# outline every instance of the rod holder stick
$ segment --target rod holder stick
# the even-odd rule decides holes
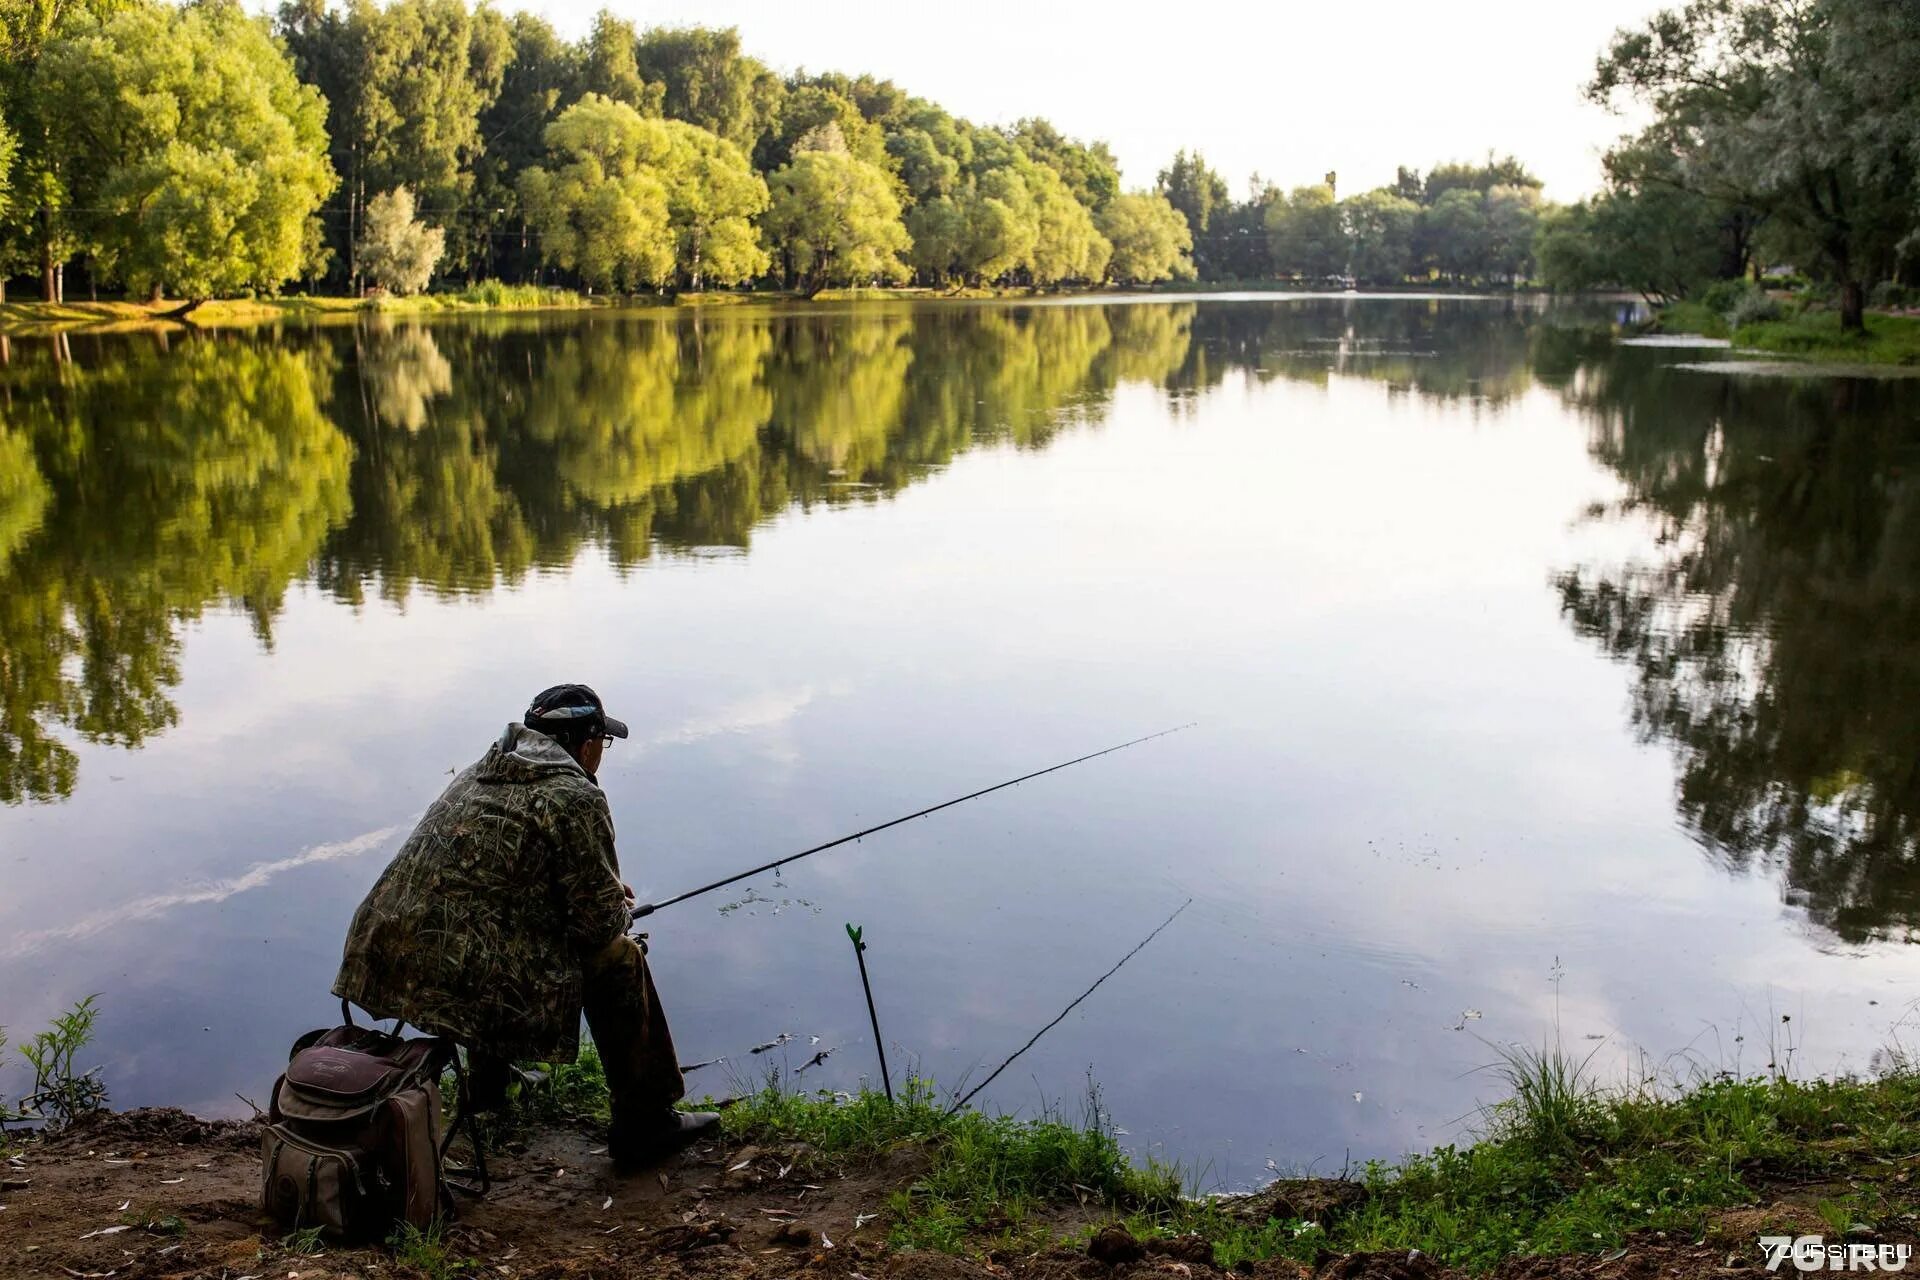
[[[855,951],[875,1042],[886,1096],[891,1105],[894,1101],[887,1063],[868,972],[864,957],[865,945],[862,939],[863,928],[849,923],[845,927]]]

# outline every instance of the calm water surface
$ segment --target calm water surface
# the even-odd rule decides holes
[[[719,1095],[834,1048],[801,1087],[855,1088],[875,1058],[843,922],[863,923],[889,1053],[950,1087],[981,1076],[1185,899],[1194,905],[987,1092],[1002,1109],[1076,1108],[1091,1074],[1132,1144],[1196,1163],[1219,1186],[1457,1139],[1499,1083],[1483,1070],[1499,1044],[1559,1038],[1616,1072],[1648,1059],[1672,1069],[1866,1068],[1920,996],[1920,549],[1920,386],[1754,379],[1674,368],[1699,352],[1615,348],[1605,306],[1555,310],[1488,301],[1233,298],[1115,305],[868,307],[795,313],[589,315],[13,344],[0,389],[0,1018],[17,1038],[88,992],[102,992],[101,1063],[115,1100],[231,1114],[267,1087],[292,1036],[334,1015],[327,992],[347,918],[426,802],[545,684],[586,679],[636,728],[603,771],[630,880],[649,898],[1043,764],[1188,719],[1198,728],[968,805],[653,918],[654,959],[684,1059],[728,1058],[691,1081]]]

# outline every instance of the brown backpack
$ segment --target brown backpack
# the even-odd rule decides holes
[[[454,1043],[437,1037],[404,1038],[351,1023],[308,1033],[295,1042],[287,1071],[274,1083],[263,1141],[262,1208],[288,1229],[317,1228],[344,1240],[384,1239],[401,1223],[425,1229],[450,1201],[444,1171],[445,1150],[453,1135],[444,1132],[440,1076],[449,1067],[459,1068]]]

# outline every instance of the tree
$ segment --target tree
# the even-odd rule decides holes
[[[361,269],[372,281],[397,295],[411,295],[425,289],[445,249],[445,231],[415,221],[415,198],[410,190],[404,187],[374,197],[368,205],[357,250]]]
[[[474,168],[485,148],[479,117],[499,93],[513,45],[512,29],[489,10],[469,11],[464,0],[394,0],[383,8],[373,0],[348,0],[343,9],[328,8],[324,0],[286,0],[279,12],[279,28],[303,80],[323,92],[328,108],[326,124],[334,165],[345,183],[346,217],[331,228],[349,282],[361,274],[353,253],[369,194],[405,186],[416,193],[427,218],[450,222],[474,190]]]
[[[1496,160],[1490,151],[1485,162],[1477,164],[1466,162],[1446,162],[1433,167],[1425,178],[1423,203],[1433,205],[1451,190],[1468,190],[1483,195],[1500,186],[1541,188],[1542,184],[1520,161],[1511,156]],[[1402,186],[1418,182],[1417,172],[1402,168],[1398,181]]]
[[[1556,290],[1580,291],[1608,285],[1632,288],[1657,305],[1685,297],[1721,277],[1722,208],[1709,200],[1672,186],[1653,185],[1642,188],[1620,185],[1594,199],[1544,213],[1535,234],[1534,253],[1542,280]]]
[[[1387,188],[1380,188],[1340,202],[1339,219],[1347,240],[1349,271],[1360,280],[1396,285],[1410,273],[1414,262],[1414,233],[1420,206]]]
[[[67,105],[47,98],[37,72],[46,47],[60,39],[89,30],[126,7],[131,0],[67,0],[63,3],[32,0],[0,5],[0,113],[17,143],[11,173],[12,200],[3,220],[4,243],[0,243],[0,276],[31,266],[39,269],[45,300],[64,301],[63,265],[86,245],[77,210],[91,205],[90,197],[75,198],[75,183],[84,188],[94,174],[91,157],[74,151],[72,132],[61,128]]]
[[[1069,281],[1097,281],[1104,277],[1113,251],[1109,242],[1100,234],[1088,209],[1076,199],[1058,174],[1048,167],[1037,165],[1026,176],[1036,222],[1036,239],[1029,262],[1029,272],[1033,285],[1046,287]]]
[[[1266,221],[1274,269],[1282,274],[1318,280],[1343,274],[1346,268],[1346,239],[1332,187],[1324,184],[1296,188],[1286,199],[1274,201],[1267,212]]]
[[[1534,237],[1539,218],[1540,200],[1538,187],[1499,185],[1490,189],[1482,199],[1482,209],[1485,232],[1485,260],[1490,271],[1506,277],[1515,285],[1525,279],[1530,270]]]
[[[1215,209],[1228,203],[1231,194],[1223,178],[1206,165],[1203,155],[1197,150],[1191,153],[1182,149],[1158,176],[1156,190],[1186,217],[1193,235],[1197,238],[1208,232]]]
[[[672,147],[666,123],[644,118],[629,105],[590,93],[561,114],[545,132],[550,167],[533,166],[520,176],[518,190],[529,223],[541,237],[543,258],[549,263],[575,272],[592,287],[630,289],[667,283],[674,271],[676,242],[671,228],[667,188],[660,173]]]
[[[545,19],[524,12],[513,15],[509,29],[512,52],[504,72],[500,92],[480,116],[480,126],[487,150],[475,166],[475,190],[471,202],[476,230],[485,232],[481,270],[524,279],[532,244],[514,187],[521,173],[544,158],[544,128],[582,92],[580,47],[563,42]]]
[[[944,284],[957,272],[963,271],[972,236],[968,205],[965,200],[942,194],[917,203],[906,215],[905,225],[912,243],[908,261],[916,274],[931,284]]]
[[[854,99],[834,89],[814,82],[790,85],[781,101],[779,122],[762,137],[756,157],[758,167],[768,172],[786,164],[797,149],[821,149],[818,139],[831,134],[840,148],[877,167],[890,170],[897,161],[889,154],[885,132],[880,126],[866,119]],[[817,140],[807,144],[809,136]]]
[[[644,33],[635,47],[638,70],[647,80],[663,86],[662,108],[667,116],[692,123],[734,143],[750,155],[777,116],[783,88],[779,79],[758,60],[742,55],[738,30],[693,27],[679,29],[653,28]]]
[[[1432,206],[1423,211],[1418,224],[1418,240],[1422,259],[1451,280],[1464,281],[1480,277],[1489,269],[1484,196],[1472,186],[1456,186],[1447,188]]]
[[[1892,270],[1901,243],[1915,228],[1914,183],[1920,160],[1889,125],[1890,102],[1912,98],[1912,88],[1895,87],[1889,101],[1858,34],[1897,37],[1912,27],[1880,0],[1690,0],[1683,8],[1660,13],[1640,29],[1620,32],[1598,64],[1587,93],[1602,104],[1624,95],[1650,107],[1656,120],[1639,144],[1671,156],[1671,172],[1686,189],[1729,205],[1746,205],[1769,216],[1772,232],[1796,258],[1840,287],[1842,328],[1862,329],[1866,282]],[[1891,15],[1893,26],[1874,26]]]
[[[64,105],[59,130],[66,153],[89,155],[96,211],[90,216],[99,270],[138,291],[170,290],[196,300],[250,288],[271,291],[300,272],[307,258],[309,220],[338,181],[326,159],[323,102],[315,89],[301,84],[264,26],[233,4],[208,3],[180,9],[140,7],[118,14],[91,30],[49,44],[36,71],[41,96]]]
[[[657,117],[663,114],[664,85],[656,81],[649,84],[640,71],[636,53],[638,36],[634,26],[603,9],[597,13],[588,35],[579,49],[578,94],[594,93],[629,106],[645,116]]]
[[[810,296],[831,284],[903,280],[908,272],[900,256],[911,248],[911,240],[902,222],[899,202],[884,171],[849,154],[821,151],[802,151],[769,179],[771,203],[763,225],[786,259],[791,275]]]
[[[1118,194],[1120,177],[1117,162],[1106,142],[1081,143],[1062,134],[1046,119],[1026,118],[1017,122],[1009,132],[1011,138],[1030,159],[1051,169],[1060,176],[1075,199],[1096,213]]]
[[[1109,274],[1116,281],[1144,283],[1173,278],[1192,278],[1194,271],[1191,259],[1192,239],[1186,220],[1163,195],[1138,192],[1116,196],[1096,216],[1096,226],[1113,246]]]
[[[691,290],[710,284],[733,285],[767,272],[769,258],[750,219],[765,211],[769,201],[767,185],[751,167],[744,153],[733,143],[682,121],[666,120],[669,148],[666,169],[667,217],[675,239],[675,254],[680,276]]]

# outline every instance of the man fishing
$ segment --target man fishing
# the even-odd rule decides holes
[[[582,1010],[604,1067],[611,1095],[610,1153],[617,1164],[641,1164],[661,1157],[717,1126],[717,1114],[676,1111],[685,1086],[641,943],[627,935],[633,894],[620,880],[610,809],[595,777],[608,742],[629,736],[627,725],[606,715],[600,697],[583,684],[550,687],[434,802],[354,915],[333,993],[380,1018],[396,1018],[467,1047],[476,1106],[483,1111],[504,1105],[512,1060],[571,1062],[577,1054]]]

